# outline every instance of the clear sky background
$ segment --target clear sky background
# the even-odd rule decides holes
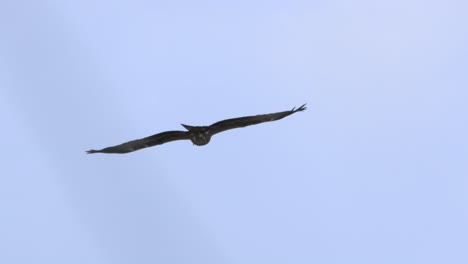
[[[205,264],[312,263],[468,263],[468,1],[433,1],[143,1],[0,1],[0,100],[1,140],[0,214],[0,263],[77,263],[201,263]],[[287,110],[308,102],[308,110],[278,121],[216,135],[207,146],[197,147],[184,140],[124,155],[85,155],[85,149],[106,147],[167,130],[184,129],[178,124],[207,125],[222,119]]]

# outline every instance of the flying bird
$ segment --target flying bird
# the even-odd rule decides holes
[[[179,140],[190,140],[194,145],[201,146],[208,144],[212,136],[216,134],[227,130],[244,127],[261,123],[278,120],[293,114],[297,112],[306,110],[306,104],[305,104],[296,109],[295,106],[292,110],[274,113],[228,119],[217,122],[209,126],[193,126],[181,124],[187,131],[168,131],[160,133],[144,138],[131,141],[118,145],[109,147],[99,150],[88,150],[87,154],[100,153],[116,153],[121,154],[131,152],[145,148],[163,144],[169,142]]]

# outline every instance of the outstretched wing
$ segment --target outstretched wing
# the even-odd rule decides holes
[[[245,127],[251,125],[278,120],[288,116],[297,112],[306,110],[306,103],[298,108],[293,108],[292,110],[268,114],[259,115],[242,117],[230,119],[225,120],[217,122],[209,126],[209,130],[211,135],[225,131],[231,129]]]
[[[126,153],[142,149],[143,148],[150,147],[154,146],[177,140],[182,140],[189,139],[189,132],[183,131],[167,131],[144,138],[131,141],[118,145],[109,147],[99,150],[91,150],[87,151],[88,154],[99,153],[120,153],[118,154]]]

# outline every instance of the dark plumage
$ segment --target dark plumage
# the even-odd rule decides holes
[[[281,119],[297,112],[306,110],[306,103],[298,108],[293,108],[292,110],[268,114],[242,117],[223,120],[215,123],[209,126],[191,126],[182,124],[182,126],[189,131],[169,131],[160,133],[144,138],[131,141],[118,145],[109,147],[99,150],[91,150],[87,151],[88,154],[97,153],[126,153],[138,150],[144,148],[162,144],[173,141],[190,139],[194,145],[201,146],[208,144],[212,136],[218,133],[231,129],[238,128]]]

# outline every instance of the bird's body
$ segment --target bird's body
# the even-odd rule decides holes
[[[189,138],[192,142],[194,145],[201,146],[208,144],[211,138],[212,134],[211,134],[208,126],[191,126],[182,124],[183,127],[187,129],[189,134]]]
[[[194,145],[203,146],[209,143],[212,136],[218,133],[231,129],[243,127],[256,124],[278,120],[297,112],[306,110],[305,104],[298,108],[293,108],[292,110],[268,114],[242,117],[229,119],[217,122],[209,126],[192,126],[181,124],[188,131],[169,131],[160,133],[144,138],[131,141],[118,145],[98,150],[91,150],[87,151],[88,154],[97,153],[118,153],[120,154],[135,151],[144,148],[162,144],[177,140],[190,140]]]

